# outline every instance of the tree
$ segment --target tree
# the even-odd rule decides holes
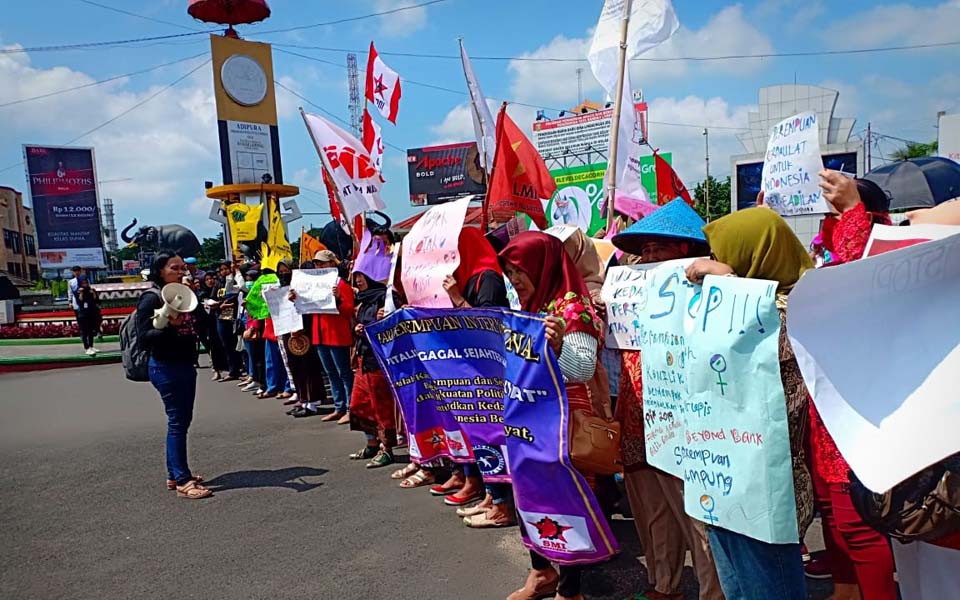
[[[726,215],[730,213],[731,180],[729,176],[722,183],[712,176],[709,176],[709,216],[707,212],[706,199],[706,181],[698,183],[694,191],[694,209],[704,220],[709,221]]]
[[[921,158],[934,155],[938,152],[938,142],[934,141],[930,143],[907,143],[906,147],[896,150],[891,156],[896,160],[901,161],[913,158]]]
[[[215,266],[216,264],[225,260],[224,245],[224,236],[222,231],[214,237],[204,238],[201,243],[201,250],[197,257],[198,265],[201,269],[208,270]]]

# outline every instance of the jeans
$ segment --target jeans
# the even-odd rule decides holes
[[[265,385],[266,381],[265,354],[264,340],[245,340],[244,345],[248,359],[248,374],[252,377],[254,382]]]
[[[196,388],[196,370],[190,363],[159,361],[151,358],[149,362],[149,379],[160,394],[168,420],[166,442],[166,453],[167,477],[180,485],[187,483],[192,478],[187,459],[187,432],[192,420]]]
[[[265,340],[266,390],[269,393],[279,393],[286,390],[289,384],[286,368],[283,362],[278,341]]]
[[[354,380],[354,375],[350,365],[350,346],[335,346],[317,345],[318,353],[325,372],[330,382],[333,397],[335,412],[344,413],[348,411]]]
[[[94,315],[81,315],[78,313],[77,319],[82,343],[85,350],[93,347],[95,338],[98,332],[98,318]]]
[[[807,595],[800,544],[770,544],[718,527],[708,527],[709,542],[723,593],[727,600],[768,600],[774,598],[785,600],[807,600]]]
[[[241,353],[236,350],[237,346],[237,337],[234,328],[234,321],[217,319],[216,322],[217,335],[218,334],[225,353],[228,367],[228,374],[232,377],[239,377],[242,369],[242,358]]]
[[[498,505],[510,502],[512,499],[512,488],[511,484],[505,483],[490,483],[485,485],[486,492],[491,495],[493,504]]]

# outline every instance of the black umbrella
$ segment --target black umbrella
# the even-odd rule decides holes
[[[949,159],[938,157],[925,157],[896,162],[875,169],[864,175],[864,179],[871,180],[886,192],[891,201],[890,210],[922,208],[928,208],[954,198],[960,197],[960,164]]]

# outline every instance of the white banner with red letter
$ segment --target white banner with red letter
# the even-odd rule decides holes
[[[365,97],[376,106],[382,116],[395,124],[401,96],[401,82],[398,74],[387,66],[379,57],[373,42],[371,42],[367,66]]]

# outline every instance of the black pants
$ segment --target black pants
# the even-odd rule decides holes
[[[94,339],[98,332],[99,318],[95,315],[85,315],[78,312],[77,320],[80,331],[80,335],[84,349],[92,348],[94,344]]]
[[[581,582],[582,566],[566,566],[560,565],[559,569],[558,594],[562,596],[571,597],[578,596],[581,592]],[[536,570],[544,570],[551,567],[550,561],[533,551],[530,551],[531,563],[532,567]]]

